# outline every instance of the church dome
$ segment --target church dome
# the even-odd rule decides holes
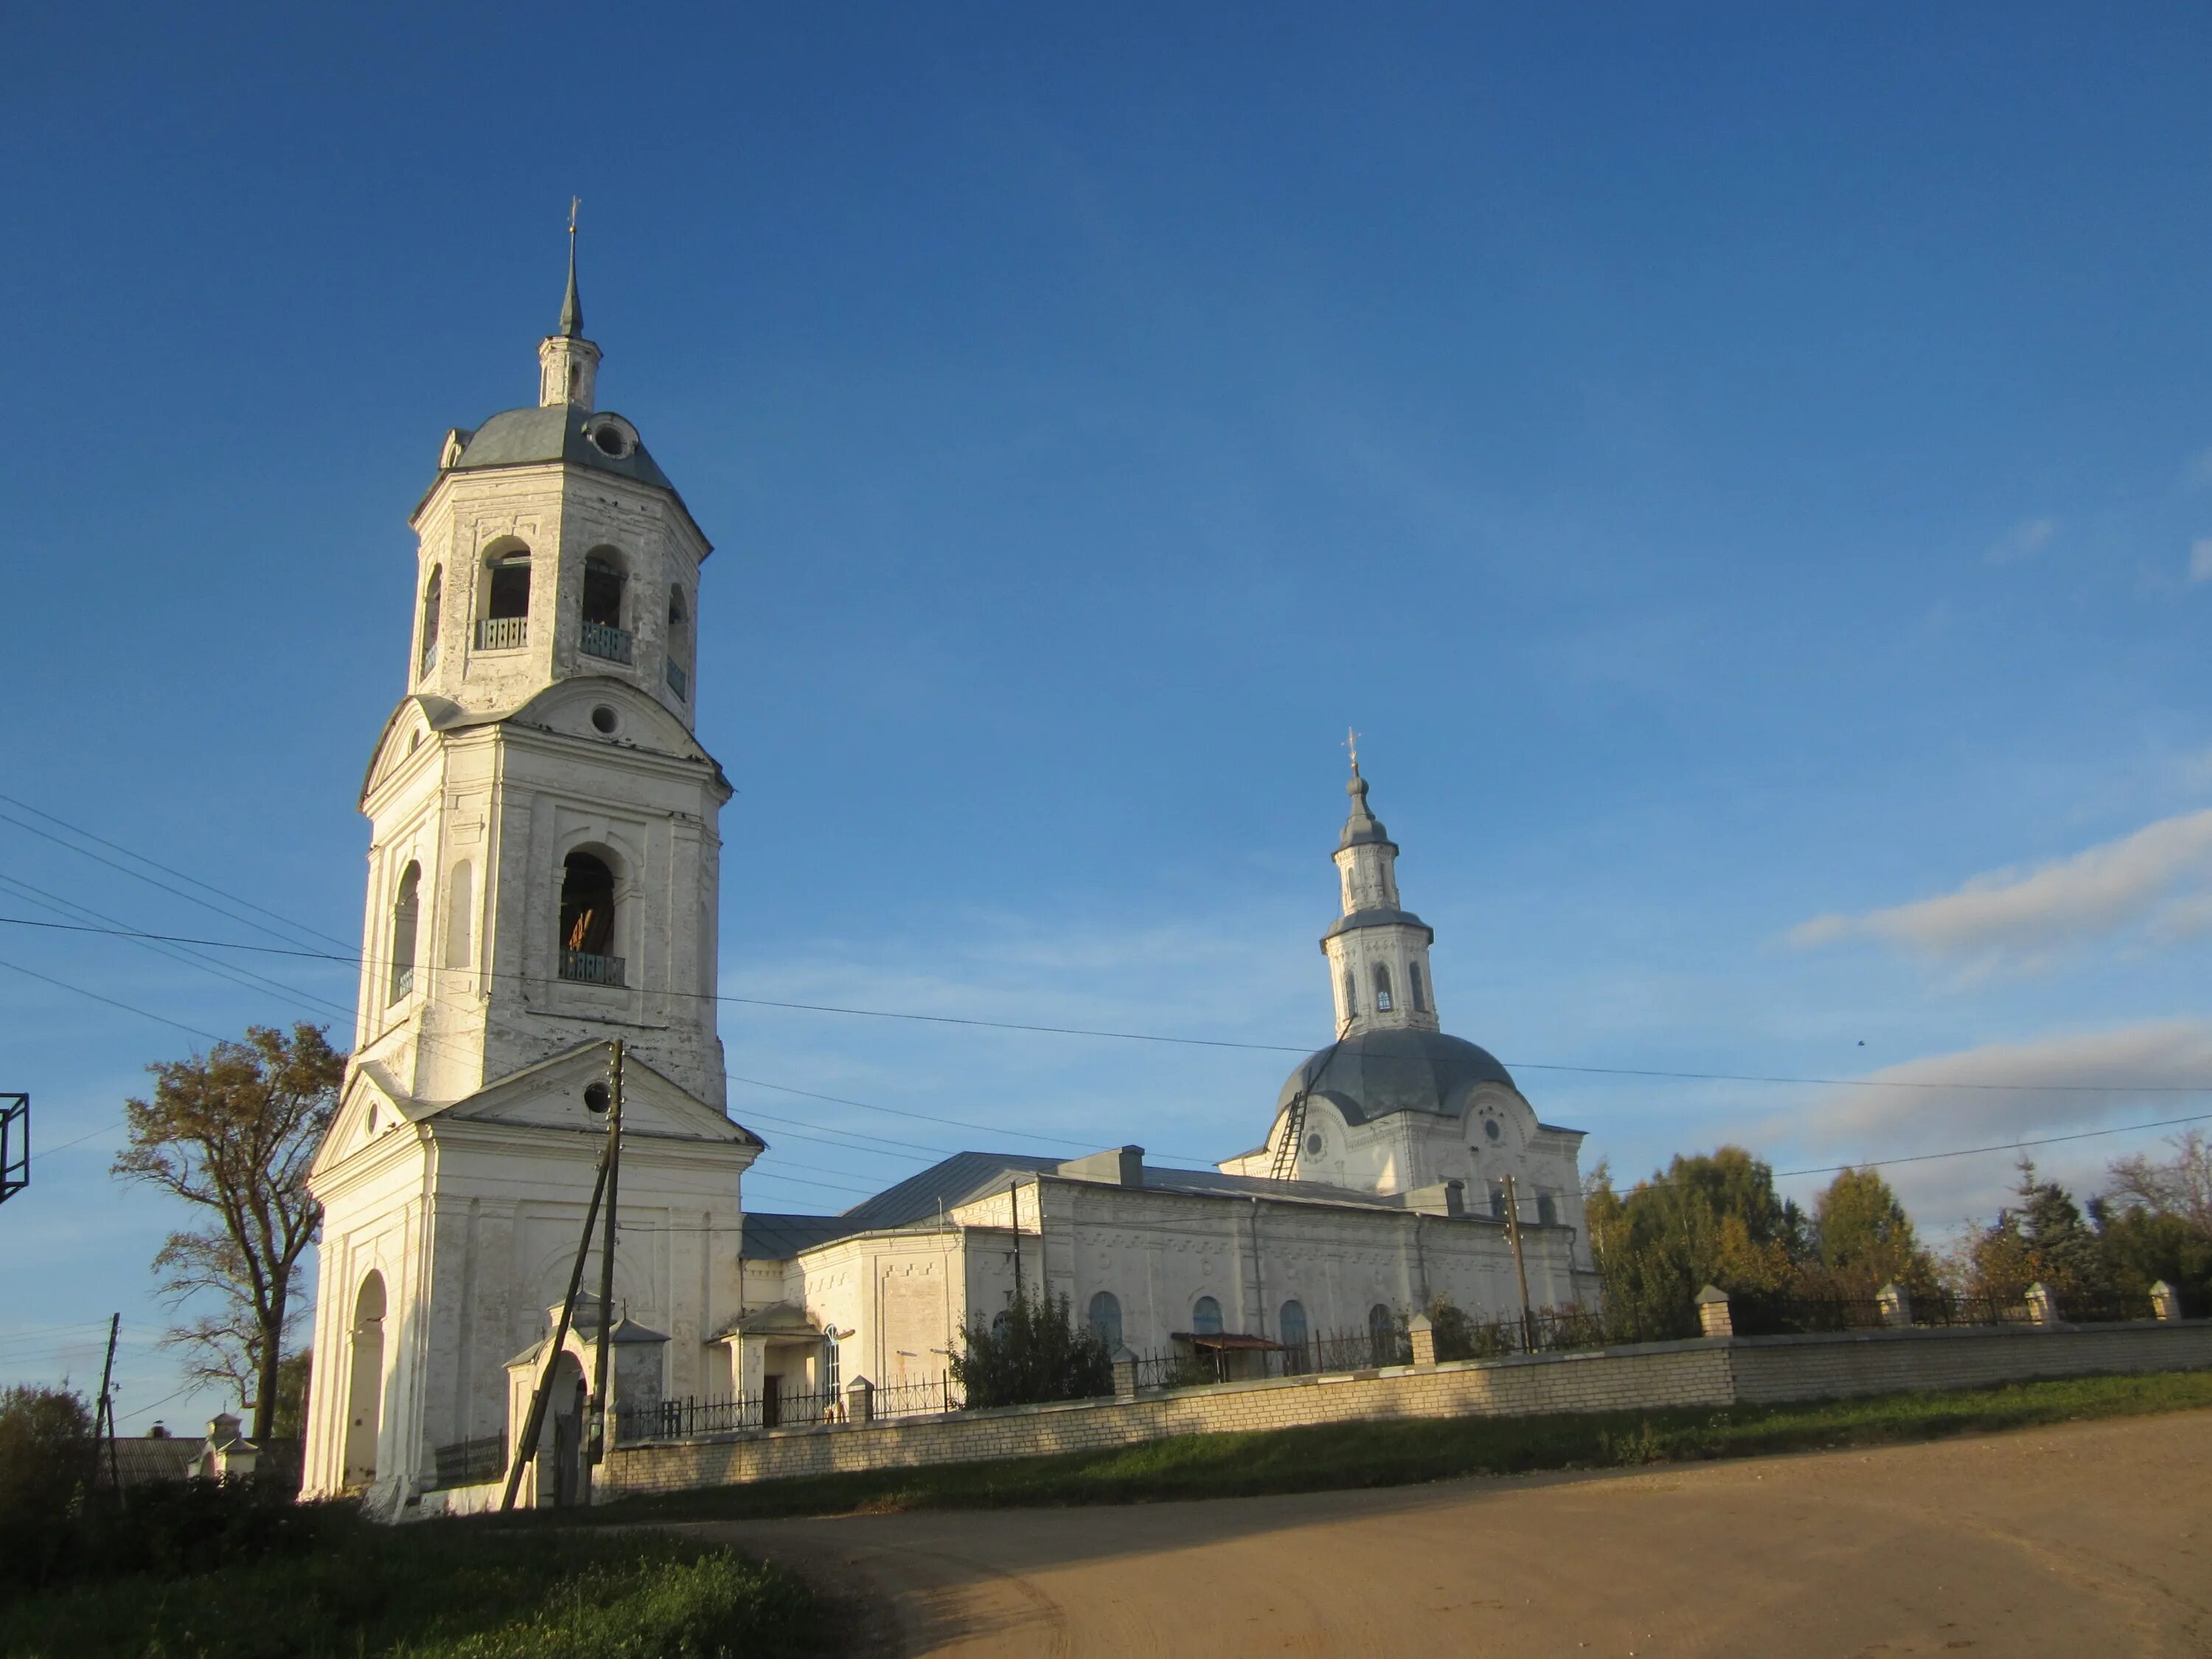
[[[1399,1028],[1358,1032],[1310,1056],[1289,1075],[1278,1098],[1277,1113],[1285,1109],[1302,1088],[1334,1103],[1351,1124],[1405,1111],[1455,1117],[1464,1111],[1467,1096],[1476,1086],[1486,1083],[1516,1087],[1504,1066],[1485,1049],[1464,1039],[1426,1030]]]
[[[447,463],[447,471],[462,471],[565,462],[622,476],[674,494],[674,487],[639,441],[634,426],[612,411],[593,411],[573,404],[508,410],[490,417],[472,432],[457,434],[459,453]]]

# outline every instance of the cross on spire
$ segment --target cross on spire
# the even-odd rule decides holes
[[[1359,769],[1357,748],[1358,732],[1348,726],[1345,744],[1349,753],[1352,773],[1355,777],[1358,775]]]

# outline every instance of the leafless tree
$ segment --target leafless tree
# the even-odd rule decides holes
[[[234,1384],[252,1411],[254,1438],[269,1437],[277,1407],[286,1336],[306,1310],[297,1284],[301,1260],[317,1236],[322,1213],[306,1187],[307,1168],[336,1109],[345,1058],[331,1048],[319,1029],[301,1023],[288,1036],[270,1027],[249,1027],[245,1042],[219,1042],[207,1055],[149,1066],[156,1081],[151,1101],[132,1098],[125,1108],[129,1143],[112,1167],[116,1177],[141,1182],[216,1212],[216,1219],[200,1229],[172,1233],[154,1260],[164,1296],[191,1316],[166,1339],[190,1354],[196,1376]]]
[[[2172,1156],[2162,1160],[2138,1153],[2114,1161],[2109,1167],[2106,1202],[2119,1208],[2141,1208],[2155,1215],[2177,1217],[2201,1232],[2212,1236],[2212,1144],[2198,1129],[2191,1128],[2166,1140]]]

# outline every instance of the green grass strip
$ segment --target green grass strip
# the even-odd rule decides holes
[[[2064,1422],[2212,1407],[2212,1370],[2029,1382],[1947,1393],[1920,1392],[1807,1403],[1528,1417],[1378,1420],[1266,1431],[1183,1436],[1120,1449],[763,1481],[631,1499],[593,1511],[594,1521],[738,1518],[939,1509],[1120,1504],[1415,1484],[1462,1476],[1605,1468],[1905,1443]]]
[[[786,1573],[719,1549],[666,1535],[512,1528],[468,1522],[430,1522],[398,1528],[363,1525],[341,1529],[313,1554],[273,1557],[190,1577],[143,1575],[58,1588],[0,1602],[0,1654],[6,1659],[734,1659],[826,1652],[829,1638],[815,1596]]]

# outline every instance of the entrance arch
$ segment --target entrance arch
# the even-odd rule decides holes
[[[371,1271],[358,1291],[350,1335],[350,1360],[343,1485],[349,1489],[371,1486],[377,1476],[384,1350],[383,1322],[386,1305],[384,1282],[380,1273]]]
[[[549,1399],[552,1452],[552,1496],[555,1505],[566,1507],[582,1501],[587,1389],[580,1363],[573,1352],[564,1352],[556,1364]]]

